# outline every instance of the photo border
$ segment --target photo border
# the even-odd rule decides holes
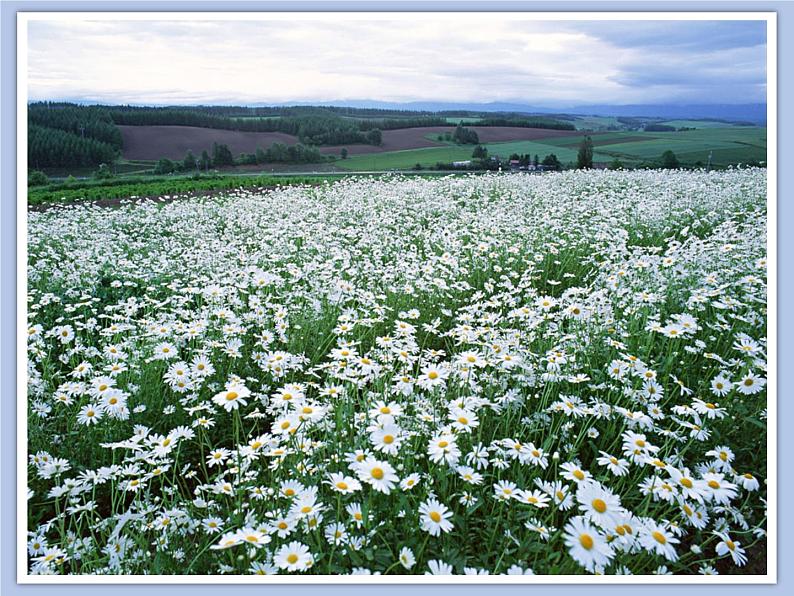
[[[769,370],[768,377],[768,398],[770,414],[768,425],[768,450],[770,473],[768,481],[769,510],[768,539],[768,573],[764,576],[528,576],[524,579],[514,576],[415,576],[341,576],[28,576],[24,557],[18,557],[18,583],[55,584],[124,583],[224,584],[253,583],[258,585],[269,583],[311,584],[320,583],[420,583],[424,584],[523,583],[642,584],[715,584],[758,583],[754,578],[762,578],[762,583],[775,583],[777,576],[777,473],[776,448],[777,410],[777,261],[775,251],[777,244],[777,130],[776,13],[767,11],[737,12],[730,13],[735,19],[748,20],[748,15],[763,15],[767,23],[767,80],[768,182],[767,213],[769,277],[768,286],[768,341]],[[17,161],[17,326],[17,394],[21,401],[17,403],[17,441],[18,455],[27,452],[25,408],[18,405],[24,404],[26,390],[25,343],[21,330],[26,328],[26,277],[25,273],[27,216],[26,201],[26,98],[25,85],[17,85],[17,130],[20,143],[17,148],[17,155],[23,157]],[[614,13],[577,11],[576,15],[544,12],[535,20],[550,20],[551,15],[562,14],[565,20],[618,20],[622,13],[633,19],[685,20],[698,19],[719,20],[723,12],[636,12]],[[25,497],[27,466],[25,461],[18,469],[18,495]],[[24,552],[26,525],[18,522],[26,519],[27,512],[22,498],[22,518],[18,518],[17,540],[21,537]],[[27,72],[24,51],[16,55],[18,83]],[[231,12],[229,20],[250,16],[239,12]],[[172,18],[172,11],[156,14],[157,19]],[[108,11],[83,13],[107,17]],[[129,13],[113,12],[114,19]],[[385,12],[367,13],[384,18]],[[137,16],[136,20],[155,20],[151,18]],[[420,12],[449,13],[444,10]],[[18,41],[27,40],[23,35],[18,35]],[[50,16],[55,13],[30,13]],[[483,14],[477,13],[474,18],[481,19]],[[301,19],[309,16],[298,12]],[[401,18],[413,18],[417,13]],[[33,19],[21,19],[27,23]]]

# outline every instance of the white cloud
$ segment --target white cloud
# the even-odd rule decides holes
[[[763,68],[763,52],[726,47],[688,57],[686,47],[660,52],[598,34],[598,24],[578,27],[571,23],[521,21],[509,18],[459,22],[449,15],[430,15],[421,20],[159,21],[33,21],[29,27],[29,99],[84,99],[114,103],[175,103],[324,101],[346,99],[394,101],[427,100],[465,102],[516,101],[541,105],[588,103],[638,103],[663,100],[652,74],[662,58],[671,66],[658,74],[669,79],[677,64],[687,68],[687,74],[669,93],[671,98],[696,100],[704,87],[713,95],[714,76],[720,78],[738,101],[763,101],[763,87],[752,74]],[[739,56],[741,60],[735,85],[731,67]],[[697,65],[701,65],[705,84],[699,85]]]

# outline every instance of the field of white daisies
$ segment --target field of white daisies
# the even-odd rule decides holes
[[[764,573],[766,552],[766,304],[766,171],[743,169],[722,172],[644,171],[349,180],[315,187],[236,191],[163,203],[60,207],[29,214],[28,325],[28,557],[30,574],[667,574]]]

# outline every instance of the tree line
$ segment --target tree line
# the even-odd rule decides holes
[[[74,166],[93,166],[103,163],[111,163],[119,156],[122,145],[122,138],[120,133],[107,110],[101,107],[49,102],[40,102],[28,106],[28,160],[30,168]]]
[[[214,143],[212,149],[212,155],[205,149],[198,158],[190,149],[181,161],[162,158],[156,163],[154,174],[166,174],[176,172],[207,171],[211,167],[218,167],[240,165],[254,165],[268,163],[298,164],[319,163],[326,162],[329,158],[321,154],[317,147],[307,146],[300,143],[289,146],[285,144],[276,142],[271,145],[268,149],[258,148],[255,153],[241,153],[236,159],[227,144]]]
[[[571,123],[547,118],[529,118],[507,117],[485,117],[471,124],[481,126],[499,126],[510,127],[537,128],[557,130],[576,130],[575,126]]]
[[[175,125],[249,132],[279,132],[295,136],[304,144],[331,145],[360,143],[378,145],[382,140],[379,129],[373,126],[363,130],[356,121],[333,116],[313,115],[298,117],[293,116],[273,118],[247,118],[231,117],[193,110],[156,108],[135,108],[131,109],[112,109],[110,113],[115,124],[136,126],[153,125]]]
[[[32,124],[28,128],[28,168],[37,168],[71,166],[93,166],[104,163],[112,163],[119,155],[119,150],[113,145],[88,137],[83,137],[67,131],[54,128],[49,128]]]
[[[117,149],[122,149],[122,137],[108,110],[94,106],[80,106],[72,104],[45,102],[31,104],[28,109],[28,123],[35,126],[60,130],[73,134],[82,138],[90,138],[110,145]]]

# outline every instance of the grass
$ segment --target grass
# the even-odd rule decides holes
[[[118,175],[127,175],[151,173],[154,167],[156,162],[147,160],[129,160],[121,158],[114,163],[112,168],[114,173]],[[69,175],[77,178],[89,178],[94,176],[98,169],[98,166],[85,166],[81,167],[53,167],[41,168],[41,170],[51,178],[67,178]]]
[[[762,161],[766,159],[766,129],[753,127],[735,127],[731,128],[715,128],[663,133],[654,132],[652,139],[610,145],[600,148],[601,153],[629,162],[658,159],[665,150],[672,150],[683,163],[707,162],[709,152],[713,152],[712,164],[725,166],[732,164],[754,160]]]
[[[612,127],[616,127],[621,128],[625,126],[618,121],[616,117],[583,116],[575,118],[574,123],[575,127],[580,130],[605,130]]]
[[[28,205],[39,205],[55,203],[66,204],[74,202],[170,195],[224,189],[319,183],[327,178],[323,176],[244,176],[215,176],[211,175],[198,178],[188,177],[158,177],[131,179],[92,180],[73,183],[58,183],[40,187],[32,187],[28,189]]]
[[[425,167],[434,165],[438,162],[449,162],[470,159],[474,146],[447,146],[396,151],[392,152],[367,154],[351,156],[344,160],[339,160],[334,164],[342,169],[354,171],[409,169],[418,163]]]
[[[671,126],[678,128],[685,127],[691,127],[699,129],[724,128],[737,128],[736,124],[729,122],[725,122],[713,120],[690,120],[681,119],[677,120],[672,120],[660,122],[660,124]]]
[[[593,136],[595,148],[594,162],[608,163],[617,158],[627,165],[634,165],[646,161],[658,160],[664,151],[672,150],[683,165],[694,165],[698,162],[707,163],[709,152],[713,152],[711,165],[722,166],[753,161],[766,161],[766,128],[732,126],[708,128],[686,131],[645,133],[637,131],[609,132]],[[439,162],[451,162],[471,159],[473,145],[460,146],[448,142],[445,147],[425,148],[354,156],[336,163],[338,167],[352,171],[410,169],[417,163],[429,168]],[[563,164],[576,162],[579,143],[583,137],[557,137],[528,141],[515,141],[485,144],[490,154],[508,158],[512,153],[538,155],[541,159],[553,152]],[[437,135],[429,134],[427,138],[437,141]],[[625,138],[626,142],[613,142]],[[645,140],[630,140],[639,137]]]
[[[617,141],[639,137],[646,136],[650,139],[656,138],[652,134],[648,133],[618,131],[620,132],[606,132],[591,136],[595,147],[607,144],[613,144]],[[572,147],[577,148],[586,134],[584,131],[581,136],[559,137],[555,138],[541,139],[539,142],[547,145],[559,147]]]
[[[481,121],[483,119],[479,117],[447,117],[446,120],[448,124],[456,125],[460,122],[463,122],[465,124],[469,124]]]
[[[472,159],[473,145],[449,145],[444,147],[415,149],[383,153],[352,156],[343,161],[337,161],[335,165],[346,170],[356,171],[409,169],[418,163],[425,167],[430,167],[440,162],[447,163]],[[576,162],[578,148],[562,147],[554,146],[541,141],[512,141],[510,142],[482,144],[488,149],[489,155],[498,156],[507,159],[512,153],[538,155],[541,160],[550,153],[554,153],[563,164]],[[610,161],[612,158],[597,151],[593,158],[597,161]]]

